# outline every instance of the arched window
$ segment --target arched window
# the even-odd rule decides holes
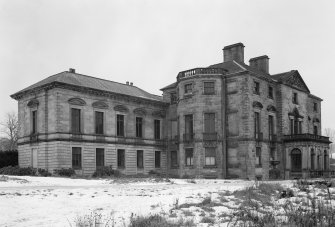
[[[310,159],[311,163],[311,170],[314,170],[315,168],[315,162],[314,164],[315,160],[315,154],[314,149],[311,149],[311,161]]]
[[[301,151],[298,149],[296,148],[291,151],[291,171],[294,172],[300,172],[302,169],[302,158]]]
[[[328,170],[328,155],[326,150],[324,150],[324,170]]]

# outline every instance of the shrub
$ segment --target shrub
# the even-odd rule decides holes
[[[215,219],[210,217],[203,217],[200,222],[202,223],[206,223],[213,224],[215,223]]]
[[[190,226],[194,226],[196,225],[192,222],[194,221],[186,221],[182,219],[178,220],[179,221],[175,223],[167,220],[166,218],[157,214],[153,215],[147,216],[146,217],[140,216],[135,216],[137,217],[132,216],[130,220],[130,224],[129,227],[158,227],[156,226],[163,227],[173,227]]]
[[[92,176],[95,177],[103,177],[110,176],[114,175],[114,169],[113,171],[112,166],[101,166],[103,167],[98,167],[95,172],[94,172]]]
[[[21,168],[18,166],[8,166],[0,169],[0,174],[9,175],[26,176],[36,176],[37,174],[37,169],[30,167]]]
[[[67,168],[64,168],[60,169],[56,169],[55,168],[54,173],[60,176],[63,176],[70,177],[74,175],[75,175],[75,173],[74,169],[70,168],[66,169]]]
[[[0,168],[8,166],[17,166],[18,164],[18,151],[16,150],[8,151],[0,151]]]
[[[44,169],[39,168],[38,167],[37,172],[39,176],[47,177],[53,175],[51,173]]]

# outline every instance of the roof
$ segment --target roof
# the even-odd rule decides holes
[[[276,80],[281,83],[285,84],[289,86],[292,86],[296,88],[304,91],[308,93],[310,93],[310,91],[309,89],[302,78],[300,74],[297,70],[293,70],[286,72],[277,74],[270,76],[275,80]]]
[[[129,85],[98,78],[80,74],[66,71],[53,75],[30,86],[10,96],[13,98],[21,94],[35,89],[56,82],[76,86],[94,89],[120,94],[138,97],[138,98],[142,98],[157,101],[163,101],[161,96],[154,95],[147,92],[135,86]]]
[[[160,89],[160,90],[164,91],[163,90],[171,89],[169,88],[175,88],[177,84],[177,82],[175,82],[167,86]]]

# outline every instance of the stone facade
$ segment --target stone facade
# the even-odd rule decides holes
[[[266,55],[250,59],[250,65],[244,64],[244,46],[240,42],[223,48],[224,62],[207,67],[188,70],[179,73],[176,82],[162,89],[163,93],[162,97],[152,95],[130,84],[121,84],[81,75],[72,70],[54,75],[11,96],[18,101],[20,127],[19,152],[19,166],[32,166],[49,170],[74,167],[74,148],[80,148],[80,167],[76,170],[78,174],[91,175],[97,167],[96,149],[104,149],[103,164],[117,169],[126,174],[147,174],[150,170],[181,177],[191,176],[211,178],[219,178],[268,179],[273,171],[280,172],[280,178],[308,176],[315,170],[327,170],[329,166],[329,138],[321,136],[321,99],[311,94],[297,70],[274,75],[269,75],[269,59]],[[71,109],[80,110],[80,133],[73,133]],[[103,133],[96,134],[96,111],[103,114]],[[124,116],[124,136],[117,135],[117,115]],[[125,151],[124,166],[119,166],[118,153],[120,149]],[[142,118],[141,136],[137,135],[136,117]],[[143,162],[138,157],[138,151],[143,151]],[[38,123],[33,123],[34,113]]]

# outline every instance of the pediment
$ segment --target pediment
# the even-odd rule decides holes
[[[293,116],[299,118],[305,118],[301,115],[300,114],[297,108],[294,108],[293,111],[289,112],[288,114],[289,116]]]
[[[304,91],[308,93],[310,93],[310,92],[308,88],[298,71],[296,71],[289,76],[283,81],[285,84],[289,85],[298,89]]]
[[[260,102],[256,101],[253,102],[253,106],[254,108],[258,108],[262,109],[263,107],[263,106]]]
[[[165,115],[165,111],[159,110],[155,111],[152,113],[152,116],[162,118],[164,118],[166,114]]]
[[[267,111],[272,112],[276,112],[276,108],[272,105],[268,105],[267,110]]]
[[[39,101],[37,99],[33,99],[29,101],[27,105],[29,108],[37,107],[39,105]]]
[[[138,115],[145,116],[147,112],[146,111],[144,108],[136,108],[135,110],[134,108],[134,112],[133,110],[134,114]]]
[[[129,110],[126,106],[122,105],[118,105],[114,107],[115,112],[116,111],[123,112],[129,112]]]
[[[86,103],[83,99],[77,98],[70,98],[68,101],[69,104],[73,105],[77,105],[82,106],[86,105]]]
[[[95,102],[91,105],[95,108],[104,109],[108,109],[109,105],[108,107],[108,104],[102,101],[97,101]]]

